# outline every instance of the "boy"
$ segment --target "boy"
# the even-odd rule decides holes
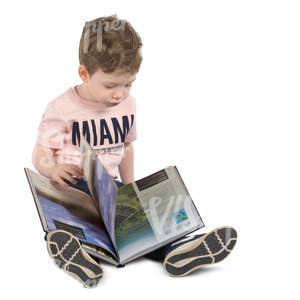
[[[49,103],[43,115],[38,132],[37,141],[33,153],[33,164],[40,173],[55,182],[64,186],[71,186],[89,193],[81,169],[79,140],[80,134],[84,135],[97,154],[108,174],[114,179],[118,186],[134,182],[134,151],[132,143],[136,138],[136,115],[135,100],[130,94],[130,88],[135,79],[142,61],[141,49],[142,45],[140,37],[129,23],[114,16],[95,19],[86,23],[81,36],[79,51],[79,60],[80,64],[78,72],[83,83],[70,88]],[[190,236],[176,241],[147,255],[154,260],[161,260],[166,271],[172,276],[184,276],[204,265],[218,262],[224,259],[231,251],[235,244],[237,236],[236,231],[231,227],[220,227],[206,234]],[[57,230],[47,234],[47,244],[49,253],[56,264],[69,274],[78,279],[87,287],[95,286],[102,276],[102,267],[84,251],[76,237],[65,231]],[[119,173],[122,183],[116,180]]]

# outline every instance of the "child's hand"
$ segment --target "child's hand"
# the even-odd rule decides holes
[[[78,183],[77,182],[73,177],[74,176],[78,178],[82,178],[84,174],[83,175],[83,170],[78,166],[74,164],[57,164],[51,168],[51,180],[52,180],[63,186],[67,187],[69,185],[62,179],[65,179],[74,184]]]

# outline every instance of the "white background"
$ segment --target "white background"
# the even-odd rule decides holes
[[[109,299],[113,298],[148,299],[230,299],[281,298],[296,299],[299,295],[299,208],[299,143],[300,15],[299,2],[294,1],[103,1],[12,1],[1,4],[1,143],[1,255],[0,266],[2,278],[0,294],[8,293],[6,297],[20,299]],[[138,139],[135,143],[135,180],[170,165],[177,165],[206,225],[205,231],[226,224],[235,226],[240,234],[236,249],[223,263],[203,269],[183,278],[170,278],[159,263],[141,259],[120,269],[104,264],[104,276],[97,288],[89,290],[57,268],[48,256],[38,216],[23,168],[32,167],[31,155],[42,114],[48,102],[71,86],[81,82],[77,74],[79,40],[85,21],[116,13],[121,18],[129,20],[142,37],[144,61],[131,93],[137,98]]]

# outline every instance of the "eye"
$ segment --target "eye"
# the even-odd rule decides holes
[[[132,85],[133,84],[129,84],[125,85],[125,87],[131,87]]]
[[[114,88],[114,86],[105,86],[105,88],[110,89]]]

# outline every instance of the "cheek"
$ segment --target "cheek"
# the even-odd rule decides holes
[[[106,100],[111,98],[111,91],[108,90],[102,87],[98,87],[95,92],[95,94],[98,100]]]
[[[124,99],[126,99],[129,95],[130,92],[127,88],[124,93]]]

